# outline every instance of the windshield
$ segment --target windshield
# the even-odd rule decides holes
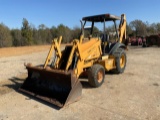
[[[104,40],[104,38],[111,41],[112,42],[116,41],[117,40],[117,36],[116,32],[117,28],[116,29],[113,21],[109,21],[105,22],[105,24],[104,26],[104,22],[94,22],[94,26],[92,22],[86,21],[86,23],[84,25],[84,36],[85,38],[92,37],[98,37],[102,40]],[[117,24],[116,22],[115,24]]]

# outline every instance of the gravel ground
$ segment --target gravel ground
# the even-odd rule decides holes
[[[47,51],[34,53],[25,55],[8,57],[1,57],[0,60],[0,110],[0,120],[15,120],[19,119],[28,120],[36,120],[34,119],[42,120],[46,119],[69,120],[120,120],[141,120],[139,119],[148,120],[159,120],[160,116],[160,57],[160,48],[156,47],[145,48],[137,47],[129,47],[129,51],[127,51],[127,56],[128,58],[126,70],[123,74],[117,75],[107,73],[104,84],[101,87],[92,89],[88,84],[83,82],[82,98],[78,101],[62,109],[58,109],[54,106],[28,96],[26,96],[17,92],[18,87],[20,86],[26,76],[27,72],[24,66],[24,62],[30,62],[36,65],[44,63]]]
[[[34,53],[26,55],[17,56],[9,57],[5,57],[0,59],[0,70],[3,72],[0,72],[1,79],[0,80],[4,80],[10,78],[18,76],[27,72],[25,68],[24,63],[28,63],[30,62],[36,65],[39,64],[41,64],[45,62],[45,57],[43,57],[47,55],[47,52],[40,52],[38,53]]]

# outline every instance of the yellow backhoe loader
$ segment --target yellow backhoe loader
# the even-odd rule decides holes
[[[117,73],[122,73],[125,69],[126,65],[126,61],[127,61],[125,52],[126,46],[123,42],[126,38],[126,18],[124,14],[119,17],[114,15],[108,14],[103,14],[99,15],[91,16],[87,17],[83,17],[81,21],[81,33],[79,39],[74,39],[71,44],[65,46],[65,50],[61,50],[61,44],[62,36],[53,40],[52,44],[45,62],[43,66],[32,66],[30,63],[25,65],[28,72],[28,76],[19,90],[44,100],[60,107],[63,107],[71,103],[76,101],[81,98],[82,87],[81,83],[78,78],[84,73],[87,73],[89,84],[93,87],[97,87],[101,86],[104,81],[105,77],[105,72],[111,70]],[[115,28],[115,32],[110,33],[106,31],[106,23],[109,21],[113,21]],[[103,25],[103,32],[97,33],[95,35],[94,30],[95,26],[98,22]],[[116,21],[120,21],[118,28]],[[87,27],[88,23],[91,23],[91,26]],[[114,40],[110,40],[109,34]],[[52,57],[54,52],[55,57]],[[86,38],[87,32],[89,34]]]

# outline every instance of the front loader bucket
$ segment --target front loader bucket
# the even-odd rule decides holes
[[[31,95],[44,100],[57,106],[62,107],[67,105],[78,100],[81,96],[82,90],[82,85],[73,73],[74,72],[63,72],[58,70],[46,69],[41,68],[37,67],[27,66],[26,67],[28,71],[28,76],[19,90],[23,92]]]

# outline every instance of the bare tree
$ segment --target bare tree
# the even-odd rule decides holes
[[[146,28],[146,24],[140,20],[133,20],[135,21],[131,21],[129,25],[134,32],[135,32],[136,36],[146,36],[147,32]]]

